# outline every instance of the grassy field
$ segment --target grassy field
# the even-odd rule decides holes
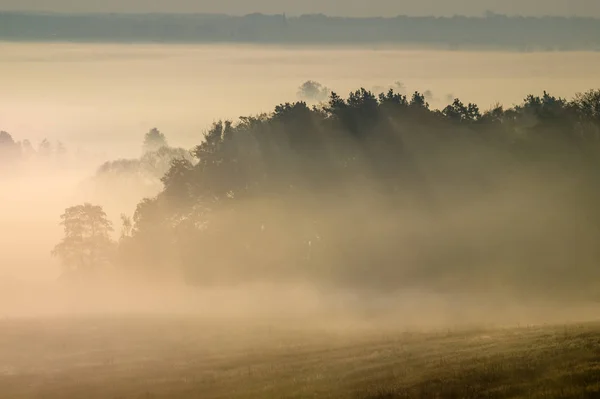
[[[83,318],[77,319],[0,320],[0,398],[12,398],[352,398],[362,399],[409,398],[600,398],[600,324],[588,324],[469,330],[443,330],[423,332],[375,328],[331,329],[276,327],[266,324],[229,324],[181,318]]]

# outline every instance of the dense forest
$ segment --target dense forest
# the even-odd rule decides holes
[[[600,19],[577,17],[522,17],[488,13],[481,17],[422,17],[400,16],[389,18],[355,18],[333,17],[320,14],[295,16],[255,14],[240,16],[205,14],[68,14],[0,12],[0,40],[21,41],[127,42],[192,43],[260,43],[287,44],[376,44],[419,45],[453,48],[509,48],[523,51],[540,50],[600,50]]]
[[[155,128],[146,135],[142,160],[150,154],[170,153],[159,194],[141,200],[130,217],[123,215],[118,240],[102,206],[88,203],[67,208],[61,219],[66,234],[53,252],[64,265],[66,275],[85,275],[115,268],[155,277],[177,274],[196,285],[228,284],[257,280],[309,281],[318,284],[388,290],[425,285],[439,289],[511,290],[532,293],[539,289],[559,297],[562,292],[597,296],[600,254],[600,90],[592,90],[568,100],[547,94],[528,96],[520,105],[507,109],[499,105],[483,112],[477,105],[456,100],[443,109],[431,109],[421,93],[405,96],[392,90],[378,95],[361,88],[344,98],[332,92],[327,101],[311,106],[302,101],[277,105],[271,113],[217,122],[205,133],[204,140],[189,152],[169,147],[165,137]],[[127,165],[139,170],[139,160],[104,164],[97,172],[129,176]],[[0,135],[3,154],[15,154],[14,145],[5,133]]]

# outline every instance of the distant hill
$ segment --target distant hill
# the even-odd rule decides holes
[[[0,40],[7,41],[135,42],[176,43],[251,43],[274,44],[374,44],[419,45],[452,48],[490,48],[513,49],[524,51],[541,50],[600,50],[600,19],[577,17],[515,17],[489,13],[482,17],[419,17],[399,16],[391,18],[354,18],[332,17],[320,14],[289,17],[278,15],[251,14],[243,16],[231,16],[219,14],[68,14],[0,12]]]

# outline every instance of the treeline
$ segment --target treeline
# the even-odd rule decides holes
[[[188,150],[170,145],[165,135],[156,128],[152,128],[144,136],[141,154],[138,158],[123,158],[104,162],[96,170],[93,176],[83,182],[79,187],[86,195],[100,202],[107,208],[120,207],[127,203],[133,206],[138,202],[140,197],[156,195],[162,188],[161,177],[169,170],[172,161],[176,159],[184,159],[193,160],[192,156]]]
[[[27,139],[20,141],[15,140],[11,134],[5,131],[0,131],[0,176],[4,175],[14,175],[16,171],[29,164],[36,161],[51,162],[58,164],[64,164],[67,160],[67,150],[64,144],[60,141],[53,142],[47,139],[42,139],[36,147]]]
[[[484,47],[517,49],[522,51],[539,50],[600,49],[600,19],[577,17],[531,17],[511,16],[489,13],[482,17],[421,17],[399,16],[391,18],[354,18],[332,17],[320,14],[296,16],[253,14],[241,16],[198,14],[56,14],[0,12],[0,40],[23,41],[125,42],[192,43],[228,43],[335,44],[412,44],[458,48]]]
[[[190,151],[194,159],[176,158],[162,179],[163,189],[156,197],[142,199],[131,218],[124,217],[120,238],[114,243],[102,209],[86,203],[65,212],[65,238],[56,251],[70,271],[86,272],[111,265],[149,275],[176,273],[195,284],[229,283],[266,279],[296,279],[380,289],[394,289],[422,284],[444,288],[478,288],[519,287],[528,291],[551,288],[556,296],[562,290],[581,293],[598,292],[600,221],[600,90],[592,90],[568,100],[547,94],[528,96],[522,104],[509,109],[498,106],[483,112],[477,105],[456,100],[442,110],[433,110],[419,91],[408,97],[391,90],[378,96],[362,88],[344,98],[332,92],[326,104],[310,107],[303,102],[279,104],[271,113],[215,123],[206,133],[204,141]]]
[[[102,180],[108,180],[132,183],[134,181],[143,183],[144,180],[159,180],[169,168],[172,160],[178,158],[192,158],[188,151],[182,148],[170,146],[164,134],[154,127],[144,137],[141,156],[137,158],[125,158],[104,162],[98,167],[94,176],[96,184]],[[18,171],[36,164],[38,160],[43,166],[51,162],[57,165],[78,167],[89,154],[79,149],[69,149],[59,140],[54,141],[44,138],[35,147],[29,139],[17,140],[9,133],[0,129],[0,166],[7,175],[16,176]]]

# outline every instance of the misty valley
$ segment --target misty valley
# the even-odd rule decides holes
[[[600,394],[600,142],[600,75],[595,70],[596,54],[572,52],[572,63],[561,53],[520,54],[376,49],[334,49],[335,57],[323,49],[133,45],[5,43],[0,65],[7,90],[0,98],[0,179],[0,398],[305,398],[599,398]],[[540,70],[552,72],[529,81]],[[452,93],[466,93],[480,103]]]

